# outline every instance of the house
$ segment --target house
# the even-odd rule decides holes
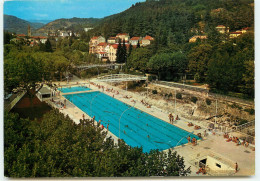
[[[116,60],[116,56],[118,45],[119,44],[113,44],[109,46],[108,59],[109,57],[110,62],[115,62]]]
[[[151,41],[154,41],[154,38],[150,36],[146,35],[142,40],[141,43],[140,41],[141,46],[146,46],[151,44]]]
[[[118,38],[116,37],[109,37],[109,39],[107,41],[108,43],[113,44],[118,43]]]
[[[248,27],[244,28],[242,28],[242,33],[245,33],[249,31],[251,29]]]
[[[32,36],[31,38],[30,36],[30,41],[34,41],[36,43],[40,43],[40,42],[44,44],[46,43],[47,39],[47,37],[43,36]]]
[[[194,36],[189,39],[189,43],[192,43],[197,41],[197,39],[199,39],[203,40],[207,39],[207,36],[203,35],[202,36],[200,35],[196,35]]]
[[[61,37],[68,37],[69,35],[69,33],[64,31],[61,31],[60,34]]]
[[[218,32],[224,34],[225,33],[229,33],[229,27],[227,27],[223,25],[218,25],[216,28]]]
[[[124,39],[126,43],[127,42],[130,40],[130,37],[128,33],[120,33],[115,36],[120,39],[121,39],[122,43],[123,41]]]
[[[242,32],[230,32],[229,38],[232,38],[230,39],[235,38],[236,38],[242,34]]]
[[[24,38],[28,35],[22,34],[18,34],[17,37]]]
[[[84,28],[84,31],[87,32],[92,29],[94,28]]]
[[[105,47],[108,45],[106,44],[108,43],[103,42],[99,43],[96,47],[96,52],[105,52]]]
[[[106,42],[105,38],[101,36],[94,36],[96,37],[92,37],[90,40],[89,45],[89,53],[97,53],[97,48],[96,50],[97,47],[96,46],[100,43]]]
[[[99,59],[107,58],[108,57],[108,53],[106,52],[99,52],[98,51],[97,56]]]
[[[13,38],[9,41],[16,43],[20,42],[21,40],[21,38],[15,37],[17,38]]]
[[[45,44],[47,40],[47,37],[43,36],[39,36],[38,38],[39,38],[41,43]]]
[[[131,45],[137,45],[139,41],[139,45],[140,44],[142,39],[142,37],[132,37],[129,42],[130,42]]]

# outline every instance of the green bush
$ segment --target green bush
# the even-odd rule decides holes
[[[172,97],[173,96],[172,93],[169,93],[169,97]]]
[[[191,97],[191,101],[196,104],[197,100],[198,100],[197,97],[193,97],[195,96]]]
[[[157,94],[157,90],[152,90],[153,95],[154,94]]]
[[[177,99],[182,99],[182,94],[181,93],[177,93],[176,96]]]
[[[247,120],[239,120],[239,124],[237,125],[242,125],[248,122]]]
[[[231,108],[233,108],[237,109],[242,110],[242,107],[235,103],[231,105]]]
[[[209,105],[211,105],[211,100],[207,98],[206,100],[206,104]]]
[[[251,108],[252,109],[245,109],[244,111],[248,112],[250,115],[254,115],[255,114],[255,110]]]

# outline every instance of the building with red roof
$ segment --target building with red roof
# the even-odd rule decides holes
[[[141,46],[146,46],[151,44],[151,41],[154,41],[154,38],[148,35],[147,35],[142,39],[141,44]]]
[[[28,35],[22,34],[18,34],[17,37],[26,37]]]
[[[118,38],[116,37],[109,37],[107,41],[108,43],[113,44],[118,43]]]
[[[127,42],[130,40],[130,37],[128,33],[120,33],[115,36],[120,39],[121,39],[122,43],[123,41],[124,39],[126,43]]]
[[[242,34],[242,32],[238,32],[240,31],[236,32],[238,31],[234,32],[230,32],[229,38],[232,38],[230,39],[235,38],[236,38]]]
[[[89,44],[89,51],[90,55],[92,53],[98,53],[97,46],[99,43],[105,43],[106,41],[104,37],[102,36],[95,36],[91,38]]]
[[[224,34],[225,33],[229,33],[229,27],[227,27],[223,25],[218,25],[216,28],[218,32]]]
[[[189,43],[192,43],[197,41],[197,39],[199,39],[203,40],[207,39],[207,36],[205,35],[196,35],[194,36],[189,39]]]
[[[132,37],[129,42],[130,42],[131,45],[137,45],[139,41],[139,45],[140,44],[142,39],[142,37]]]

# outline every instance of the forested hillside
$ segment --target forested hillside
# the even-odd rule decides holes
[[[152,0],[148,0],[142,3],[137,3],[127,10],[121,13],[104,18],[96,28],[92,32],[92,34],[101,34],[106,37],[113,36],[120,32],[126,32],[130,34],[130,36],[144,36],[147,34],[159,38],[164,43],[170,42],[183,43],[187,42],[188,40],[196,32],[191,32],[192,28],[201,30],[207,32],[212,29],[221,24],[229,26],[231,31],[243,28],[244,27],[252,27],[254,22],[253,0],[235,0],[237,1],[229,0],[162,0],[158,1]],[[222,11],[218,12],[213,11],[222,7]]]
[[[45,33],[49,31],[66,30],[70,30],[76,32],[80,32],[84,30],[84,28],[91,27],[92,27],[100,20],[96,18],[72,18],[70,19],[58,19],[49,23],[37,30],[37,33]]]
[[[121,13],[107,17],[100,21],[96,28],[88,32],[89,36],[100,35],[107,37],[114,36],[118,33],[128,33],[132,36],[142,36],[149,35],[155,37],[155,40],[151,46],[147,47],[137,48],[128,55],[127,62],[127,69],[136,70],[146,73],[152,73],[157,75],[160,80],[179,81],[188,74],[193,75],[196,81],[200,83],[208,83],[211,90],[225,93],[234,92],[242,93],[248,97],[254,97],[254,5],[253,0],[164,0],[157,1],[152,0],[148,0],[145,2],[137,3],[127,10]],[[248,31],[239,37],[231,39],[228,33],[220,33],[215,29],[219,25],[223,25],[229,28],[229,32],[237,31],[249,27]],[[205,40],[199,40],[194,43],[189,43],[189,39],[195,35],[203,35],[207,37]]]
[[[27,34],[28,26],[29,25],[31,26],[31,30],[34,31],[39,28],[43,26],[45,24],[41,23],[32,23],[22,19],[18,18],[14,16],[8,15],[4,15],[4,30],[11,32],[13,32],[19,34]]]

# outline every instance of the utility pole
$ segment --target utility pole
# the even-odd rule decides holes
[[[175,117],[176,115],[176,88],[175,90]]]
[[[214,130],[216,126],[217,111],[217,98],[216,100],[216,110],[215,121]]]

